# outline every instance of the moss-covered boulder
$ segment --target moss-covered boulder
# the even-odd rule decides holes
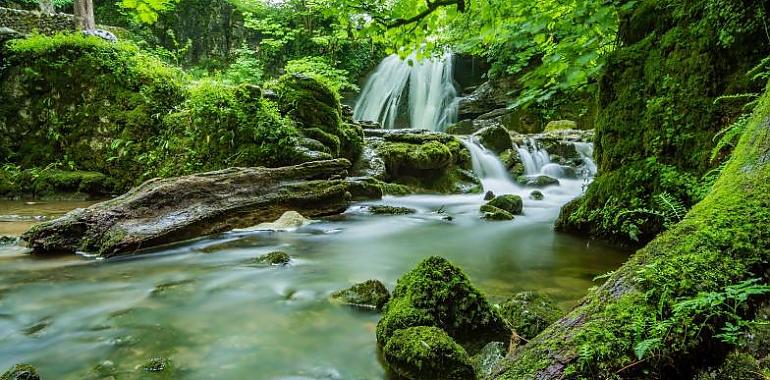
[[[322,82],[311,77],[298,74],[288,74],[281,77],[275,87],[278,103],[282,113],[296,122],[301,133],[308,138],[316,140],[325,146],[333,157],[344,157],[352,162],[356,161],[362,152],[364,137],[362,129],[359,125],[343,121],[341,114],[341,108],[338,94]]]
[[[490,341],[500,341],[507,342],[510,337],[510,331],[499,314],[490,305],[482,293],[473,286],[463,272],[444,258],[434,256],[426,259],[399,279],[393,294],[377,327],[377,342],[384,347],[398,330],[419,326],[434,326],[442,329],[470,352],[476,351]]]
[[[574,130],[579,128],[576,122],[571,120],[555,120],[547,123],[545,127],[545,132],[565,130]]]
[[[498,195],[486,204],[506,211],[514,215],[520,215],[523,210],[523,202],[521,197],[517,195],[510,194],[506,194],[502,195]]]
[[[362,283],[356,284],[349,288],[335,292],[329,297],[333,302],[358,307],[379,310],[383,308],[390,298],[390,293],[381,281],[375,280],[369,280]]]
[[[509,173],[513,178],[517,178],[525,173],[525,168],[519,153],[517,149],[508,149],[499,154],[499,156],[502,163],[505,166]]]
[[[468,353],[439,327],[417,326],[396,331],[383,349],[383,355],[390,369],[405,379],[414,380],[472,380],[476,378]]]
[[[529,198],[533,200],[540,201],[544,199],[544,195],[541,191],[537,190],[535,190],[530,193]]]
[[[559,180],[550,176],[544,175],[538,175],[530,176],[525,175],[517,177],[517,181],[521,186],[531,187],[542,188],[550,186],[557,186],[560,184]]]
[[[367,208],[372,214],[379,215],[405,215],[417,213],[415,209],[405,207],[382,205],[373,205],[371,206],[367,206]]]
[[[474,135],[484,147],[498,154],[506,150],[511,149],[513,144],[509,132],[501,126],[491,126],[480,130],[474,134]]]
[[[253,261],[258,264],[279,266],[286,265],[291,261],[291,257],[288,253],[281,251],[274,251],[258,257]]]
[[[0,376],[0,380],[41,380],[40,376],[35,368],[30,365],[26,364],[17,364],[1,375]]]
[[[548,326],[560,318],[563,314],[554,301],[549,297],[536,292],[523,292],[515,295],[500,305],[500,312],[503,317],[518,335],[528,340],[532,339]]]
[[[511,213],[507,211],[497,207],[487,204],[480,206],[481,218],[485,220],[494,221],[507,221],[514,220],[515,216]]]
[[[478,129],[474,125],[473,121],[467,119],[458,122],[447,127],[446,132],[450,134],[461,135],[468,135],[474,133]]]

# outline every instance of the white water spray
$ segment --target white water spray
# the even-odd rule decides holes
[[[521,147],[517,146],[516,147],[525,170],[525,175],[534,175],[540,173],[544,167],[551,163],[549,153],[544,149],[539,147],[536,141],[529,139]],[[548,174],[547,172],[542,174]]]
[[[434,58],[418,61],[414,52],[404,61],[397,55],[392,55],[385,58],[368,80],[354,108],[354,119],[380,122],[384,128],[394,129],[406,94],[407,99],[410,128],[440,131],[457,120],[457,92],[453,82],[452,54],[446,53],[442,58]]]

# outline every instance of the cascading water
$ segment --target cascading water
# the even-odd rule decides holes
[[[522,146],[516,146],[518,152],[525,169],[525,175],[533,175],[541,173],[542,168],[551,163],[550,160],[549,154],[546,150],[539,147],[535,141],[530,139],[525,142]]]
[[[492,152],[487,150],[476,140],[472,138],[465,138],[461,140],[465,146],[470,152],[473,170],[482,183],[482,188],[486,191],[491,191],[495,193],[506,193],[516,189],[517,185],[512,182],[506,169],[498,157]]]
[[[440,58],[417,60],[415,52],[406,59],[402,60],[398,55],[392,55],[385,58],[368,80],[354,108],[354,119],[379,122],[386,128],[391,129],[395,128],[405,94],[408,99],[409,126],[413,128],[440,131],[457,119],[457,93],[453,80],[453,69],[451,52]]]

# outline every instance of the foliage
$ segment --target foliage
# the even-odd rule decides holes
[[[304,57],[299,59],[288,61],[284,69],[287,74],[302,74],[307,75],[315,79],[320,81],[339,93],[345,91],[358,91],[358,87],[349,81],[347,71],[339,69],[335,69],[324,57]]]
[[[248,83],[257,84],[261,83],[264,75],[262,64],[259,60],[255,52],[245,46],[244,46],[236,51],[236,59],[222,74],[222,79],[232,84],[237,84]]]
[[[132,13],[137,21],[146,24],[153,24],[158,20],[159,14],[171,10],[181,0],[120,0],[120,6]]]

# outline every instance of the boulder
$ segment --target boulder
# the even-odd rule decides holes
[[[482,214],[481,218],[486,220],[493,221],[505,221],[514,220],[514,215],[504,210],[497,207],[486,204],[480,207],[480,211]]]
[[[546,125],[545,130],[547,132],[553,131],[568,130],[574,130],[578,129],[577,122],[570,120],[554,120],[556,121],[551,121]]]
[[[394,206],[380,205],[374,205],[370,206],[367,206],[368,210],[373,214],[378,215],[405,215],[412,214],[416,212],[416,210],[411,208]]]
[[[485,201],[489,201],[495,198],[495,194],[491,191],[487,191],[485,194],[484,199]]]
[[[507,130],[500,126],[491,126],[477,131],[474,135],[484,147],[498,154],[502,153],[502,152],[512,148],[513,144],[510,136]]]
[[[531,187],[542,188],[550,186],[558,186],[560,183],[558,179],[545,175],[540,175],[528,176],[522,175],[517,178],[517,182],[522,186]]]
[[[425,326],[417,326],[396,331],[393,336],[383,348],[384,358],[391,370],[403,378],[411,380],[472,380],[476,378],[470,358],[465,350],[440,328]]]
[[[235,232],[252,231],[283,231],[294,230],[309,224],[313,221],[306,218],[296,211],[287,211],[276,220],[273,222],[269,222],[261,223],[255,226],[242,229],[234,229]]]
[[[0,376],[0,380],[40,380],[41,378],[36,369],[30,365],[26,364],[16,364],[10,369],[1,375]]]
[[[503,210],[513,215],[521,215],[523,208],[523,202],[521,197],[517,195],[508,194],[497,196],[486,204]]]
[[[34,226],[22,236],[22,241],[36,254],[88,252],[102,257],[110,257],[134,252],[157,246],[253,225],[274,220],[286,211],[295,210],[311,217],[342,213],[350,204],[349,182],[343,179],[351,163],[343,159],[307,163],[281,168],[234,168],[188,176],[151,180],[114,199],[95,204],[85,209],[77,209],[60,218]]]
[[[500,312],[503,317],[517,334],[525,339],[529,340],[537,336],[540,332],[560,318],[563,314],[552,299],[546,296],[536,292],[523,292],[515,295],[500,305]]]
[[[274,251],[258,257],[254,260],[256,264],[271,265],[280,266],[287,265],[291,260],[290,255],[282,251]]]
[[[544,199],[544,195],[541,191],[537,190],[535,190],[530,193],[529,198],[533,200],[539,201]]]
[[[432,326],[440,328],[470,352],[475,352],[491,341],[507,342],[510,338],[511,332],[497,311],[490,306],[483,294],[472,285],[466,275],[457,267],[444,258],[434,256],[426,259],[399,279],[391,299],[386,307],[382,318],[377,325],[377,340],[380,345],[386,346],[397,331],[417,326]]]
[[[518,151],[519,150],[511,148],[504,151],[499,155],[501,161],[508,171],[513,178],[517,178],[525,173],[525,168]]]
[[[383,308],[390,298],[390,293],[381,281],[375,280],[369,280],[362,283],[356,284],[349,288],[335,292],[330,297],[332,302],[358,307],[372,309],[379,311]]]
[[[446,132],[447,133],[455,135],[468,135],[476,132],[477,128],[475,128],[473,120],[463,120],[447,127]]]

